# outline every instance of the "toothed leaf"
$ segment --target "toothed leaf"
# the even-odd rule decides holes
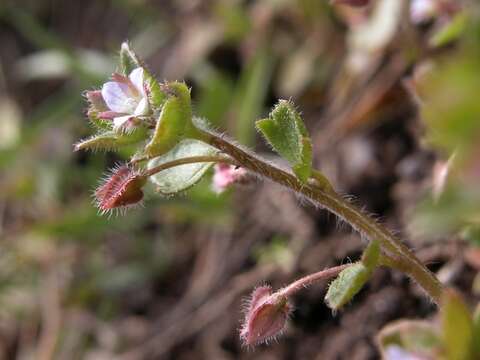
[[[292,167],[292,169],[296,175],[301,181],[306,182],[311,175],[312,165],[312,146],[307,131],[299,114],[289,101],[281,100],[275,107],[267,119],[263,119],[256,122],[256,127],[262,134],[273,149],[288,161]]]
[[[197,163],[181,165],[164,170],[150,177],[150,179],[157,187],[157,191],[163,194],[174,194],[185,190],[196,184],[213,164],[210,162]],[[217,154],[219,151],[215,148],[207,144],[197,140],[187,139],[182,141],[167,153],[150,161],[147,168],[151,169],[164,163],[183,158],[195,156],[209,156]]]

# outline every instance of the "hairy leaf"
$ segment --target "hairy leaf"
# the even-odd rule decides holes
[[[333,310],[337,310],[341,308],[353,298],[361,289],[368,280],[370,276],[371,272],[363,263],[359,262],[353,264],[342,271],[334,281],[329,286],[325,299],[326,304]]]
[[[173,82],[168,85],[169,96],[163,106],[153,135],[149,142],[144,149],[145,154],[150,157],[162,155],[171,149],[183,139],[189,136],[195,137],[195,129],[192,124],[192,118],[190,92],[185,83]]]
[[[257,128],[276,152],[277,152],[290,163],[294,172],[301,181],[306,182],[311,175],[312,167],[312,145],[306,129],[300,116],[291,103],[282,99],[275,107],[267,119],[263,119],[256,122]]]
[[[174,194],[185,190],[196,184],[213,164],[212,162],[205,162],[201,163],[197,163],[181,165],[164,170],[150,177],[151,181],[157,186],[157,190],[163,194]],[[183,158],[195,156],[209,156],[217,154],[219,151],[215,148],[201,141],[190,139],[185,139],[175,146],[172,150],[165,154],[152,160],[148,164],[148,168],[150,169],[171,161]]]
[[[124,134],[112,131],[106,131],[102,133],[98,134],[86,139],[80,141],[74,146],[75,151],[83,150],[104,151],[118,150],[122,147],[129,145],[135,144],[146,139],[147,137],[147,130],[144,128],[137,128],[132,133]]]

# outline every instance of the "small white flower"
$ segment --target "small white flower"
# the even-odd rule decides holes
[[[102,96],[109,110],[99,114],[101,118],[113,119],[114,130],[128,130],[131,126],[133,121],[140,116],[148,115],[150,111],[146,88],[144,82],[144,69],[139,67],[133,70],[128,77],[118,74],[113,74],[111,81],[104,84],[101,91]]]

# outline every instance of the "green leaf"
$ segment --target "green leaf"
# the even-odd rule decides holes
[[[440,338],[434,327],[429,323],[425,321],[399,320],[384,327],[377,335],[377,343],[384,358],[387,358],[388,351],[393,347],[398,347],[407,353],[421,358],[425,357],[429,359],[438,358],[442,343]]]
[[[357,262],[343,270],[333,282],[329,286],[325,299],[326,304],[333,310],[337,310],[341,308],[355,296],[369,279],[371,272],[363,263]]]
[[[466,360],[473,359],[472,355],[473,351],[473,321],[471,313],[459,294],[450,290],[444,292],[442,300],[442,309],[441,313],[442,321],[442,332],[446,355],[446,359],[451,360]]]
[[[171,149],[183,139],[189,136],[194,138],[197,136],[196,131],[192,124],[192,114],[191,107],[190,92],[185,83],[175,82],[168,84],[169,98],[165,101],[158,119],[154,133],[150,141],[145,147],[144,152],[149,157],[155,157],[164,154]]]
[[[147,137],[147,129],[143,128],[137,128],[131,133],[126,134],[122,134],[112,131],[108,131],[98,134],[86,139],[82,140],[74,145],[75,151],[83,150],[104,151],[108,151],[117,150],[122,147],[130,145],[135,144],[146,139]]]
[[[149,101],[154,109],[160,109],[166,100],[167,96],[161,89],[160,85],[154,76],[144,69],[145,76],[145,80],[147,87],[149,91]]]
[[[474,313],[473,322],[474,320],[473,344],[474,358],[480,358],[480,303],[478,303]]]
[[[468,18],[466,14],[462,12],[460,12],[447,24],[439,30],[430,38],[429,42],[431,46],[435,47],[439,47],[447,44],[459,38],[464,32],[467,26],[468,22]]]
[[[257,128],[276,152],[286,159],[290,164],[294,172],[301,181],[306,182],[310,176],[312,171],[312,146],[307,131],[299,114],[294,108],[293,104],[285,100],[280,100],[267,119],[260,120],[256,122]]]
[[[157,186],[157,190],[163,194],[174,194],[185,190],[196,184],[213,164],[210,162],[203,162],[176,166],[162,171],[150,177],[150,180]],[[172,150],[165,154],[148,162],[148,168],[151,169],[164,163],[183,158],[195,156],[209,156],[217,154],[219,151],[215,148],[201,141],[190,139],[185,139],[175,146]]]

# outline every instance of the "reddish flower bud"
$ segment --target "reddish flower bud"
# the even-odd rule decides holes
[[[240,332],[240,336],[244,344],[248,346],[266,342],[281,334],[284,329],[292,308],[285,296],[273,293],[269,286],[263,286],[255,289],[251,296],[245,316],[244,322]]]
[[[105,180],[103,184],[98,187],[94,194],[97,206],[102,214],[107,213],[112,210],[116,209],[123,210],[129,207],[139,205],[143,198],[143,193],[142,188],[146,182],[146,177],[126,165],[122,165],[113,169],[110,175]]]
[[[368,0],[331,0],[331,3],[334,4],[348,5],[354,7],[361,7],[366,6],[371,2]]]

